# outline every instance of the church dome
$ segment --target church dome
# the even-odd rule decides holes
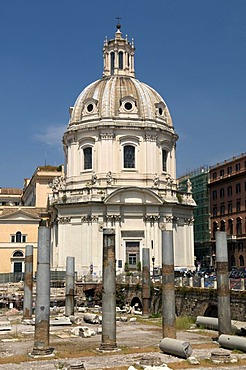
[[[153,121],[165,125],[172,126],[172,120],[168,108],[159,93],[149,86],[133,77],[127,76],[106,76],[99,80],[94,82],[85,88],[78,97],[71,115],[70,125],[101,119],[122,119]]]
[[[119,26],[114,39],[104,42],[103,54],[104,60],[104,69],[102,79],[95,81],[88,86],[81,92],[76,101],[74,107],[70,108],[70,118],[69,127],[86,123],[87,125],[96,121],[105,125],[108,120],[111,125],[113,120],[117,120],[117,124],[126,124],[125,120],[129,120],[136,124],[141,120],[141,126],[146,124],[148,127],[159,125],[168,127],[172,127],[172,120],[169,111],[165,102],[159,93],[151,87],[135,78],[134,63],[134,43],[123,38]]]
[[[171,178],[173,187],[175,186],[176,172],[175,152],[178,136],[175,132],[167,105],[159,93],[151,87],[135,78],[134,57],[135,49],[133,40],[129,42],[127,37],[123,38],[118,24],[114,39],[105,40],[103,47],[103,74],[102,78],[89,84],[79,95],[74,106],[70,108],[70,118],[68,127],[63,137],[64,150],[66,158],[66,183],[72,188],[78,188],[89,184],[101,186],[112,189],[113,185],[122,186],[156,187],[165,186]]]

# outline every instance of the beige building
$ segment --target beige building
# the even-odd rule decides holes
[[[33,245],[34,249],[34,271],[36,271],[37,259],[37,250],[38,228],[41,218],[47,218],[47,204],[48,194],[52,192],[49,184],[53,182],[54,178],[62,174],[61,169],[51,166],[39,166],[36,170],[31,179],[26,179],[24,185],[24,189],[4,188],[0,189],[0,248],[1,252],[0,267],[0,273],[15,273],[21,277],[21,273],[24,271],[25,245]]]
[[[52,267],[59,270],[65,269],[67,255],[75,257],[77,271],[79,275],[87,274],[90,270],[97,275],[102,274],[102,248],[104,228],[114,228],[116,237],[116,250],[117,272],[122,272],[126,267],[131,270],[136,270],[142,259],[142,249],[147,246],[150,250],[150,255],[156,266],[161,266],[161,229],[173,230],[175,254],[175,266],[194,269],[193,210],[195,204],[189,191],[181,194],[177,191],[176,172],[176,143],[178,136],[175,131],[169,110],[161,95],[151,87],[135,78],[134,57],[135,48],[133,43],[122,37],[121,28],[118,24],[113,40],[105,40],[103,50],[104,67],[102,78],[92,83],[83,90],[70,110],[70,120],[63,138],[65,157],[65,176],[53,182],[53,194],[50,198],[52,220]]]

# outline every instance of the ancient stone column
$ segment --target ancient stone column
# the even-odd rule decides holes
[[[143,248],[142,251],[142,293],[143,311],[142,309],[143,315],[149,315],[150,311],[150,255],[149,248]]]
[[[117,348],[116,337],[116,281],[115,277],[116,273],[115,258],[115,231],[112,229],[103,229],[103,271],[102,294],[102,341],[100,346],[100,350],[113,350]]]
[[[46,226],[44,221],[41,221],[38,231],[38,250],[37,267],[36,290],[35,318],[35,323],[34,346],[31,356],[40,356],[50,355],[53,350],[49,346],[49,331],[50,309],[50,228]]]
[[[74,284],[75,264],[75,258],[73,257],[67,257],[66,260],[66,290],[65,309],[65,316],[75,315],[74,314]]]
[[[174,277],[174,261],[173,238],[173,232],[170,230],[163,230],[162,233],[162,322],[163,338],[167,337],[175,339],[176,337],[175,312],[175,300]]]
[[[32,317],[32,305],[33,301],[32,297],[33,291],[33,246],[31,245],[26,245],[25,252],[25,269],[24,288],[24,292],[23,313],[23,320],[29,319],[29,321]]]
[[[217,278],[217,290],[218,312],[218,327],[219,335],[224,334],[231,334],[231,320],[230,297],[229,279],[228,272],[228,258],[227,239],[226,232],[222,231],[216,231],[216,256]]]

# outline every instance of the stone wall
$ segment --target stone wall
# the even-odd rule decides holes
[[[217,317],[217,290],[213,289],[189,288],[176,288],[175,292],[176,302],[176,314],[179,316],[206,316]],[[246,321],[246,291],[233,291],[233,289],[230,293],[231,307],[231,316],[232,320]]]

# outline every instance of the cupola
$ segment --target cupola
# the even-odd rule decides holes
[[[134,64],[134,54],[135,50],[134,45],[134,41],[130,42],[128,41],[127,37],[124,39],[121,32],[121,25],[118,23],[116,27],[117,29],[115,34],[115,38],[110,40],[105,39],[104,44],[103,50],[104,66],[103,76],[126,76],[135,77]]]

